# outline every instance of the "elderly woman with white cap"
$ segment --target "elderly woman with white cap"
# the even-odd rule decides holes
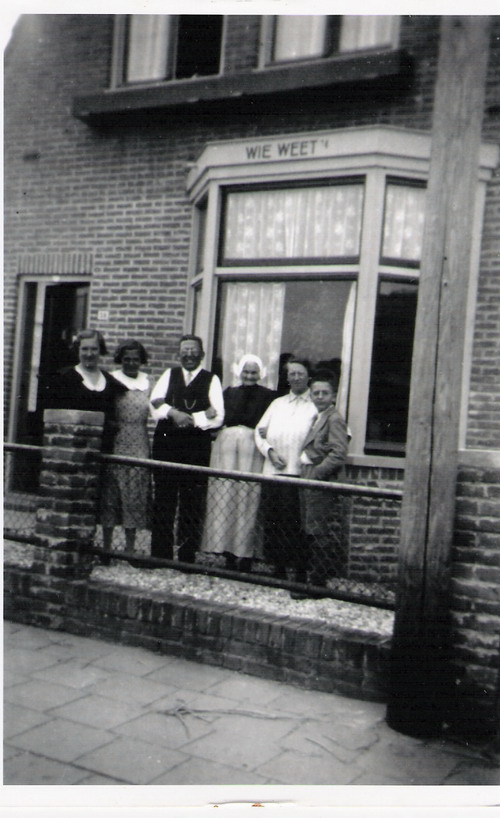
[[[264,459],[254,443],[254,431],[257,423],[275,397],[275,392],[258,384],[259,380],[265,376],[266,372],[260,357],[247,353],[233,367],[233,371],[240,380],[240,385],[228,387],[223,392],[225,416],[224,426],[218,435],[213,447],[210,464],[212,468],[258,473],[262,471]],[[224,553],[227,568],[250,572],[255,546],[255,526],[260,496],[260,484],[221,478],[210,478],[207,496],[207,509],[202,550],[214,553]]]

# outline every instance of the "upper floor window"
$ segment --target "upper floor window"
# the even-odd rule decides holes
[[[267,52],[264,63],[277,63],[287,61],[314,59],[347,52],[378,48],[395,48],[397,44],[399,24],[399,17],[392,15],[357,15],[337,16],[315,15],[280,15],[267,19],[265,24],[267,28],[264,38],[267,46]]]
[[[220,15],[123,15],[117,18],[115,34],[113,85],[181,79],[218,74],[220,70],[223,23],[224,18]]]

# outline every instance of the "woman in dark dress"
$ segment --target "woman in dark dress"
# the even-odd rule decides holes
[[[116,416],[116,399],[127,391],[126,387],[99,366],[100,356],[107,353],[104,339],[100,332],[90,329],[80,331],[75,342],[79,362],[74,366],[67,367],[48,376],[42,385],[44,408],[104,412],[104,421],[101,452],[112,453],[113,441],[117,429]],[[110,565],[110,556],[101,556],[101,562],[105,565]],[[101,471],[101,480],[104,479],[105,470]],[[102,499],[102,491],[98,494]]]
[[[224,407],[225,413],[224,426],[218,435],[212,451],[210,464],[212,468],[258,473],[262,472],[263,458],[254,443],[254,428],[275,396],[273,391],[257,383],[266,373],[259,357],[247,353],[233,369],[241,380],[241,385],[224,389]],[[207,496],[207,507],[202,550],[214,553],[225,553],[226,567],[246,571],[250,570],[256,544],[256,520],[260,496],[260,484],[221,478],[210,478]]]
[[[67,409],[104,412],[105,417],[101,452],[108,453],[112,451],[114,435],[116,431],[116,411],[115,404],[117,396],[126,392],[126,388],[106,371],[100,368],[100,356],[107,353],[104,337],[97,330],[87,329],[79,332],[75,341],[75,347],[78,357],[78,362],[75,366],[67,367],[49,375],[42,385],[44,408]]]

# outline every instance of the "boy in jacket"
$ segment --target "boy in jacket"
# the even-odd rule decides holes
[[[320,371],[313,375],[309,383],[311,399],[317,410],[317,414],[303,444],[300,458],[301,464],[301,476],[310,480],[335,481],[343,474],[348,446],[348,431],[345,421],[335,408],[338,384],[338,379],[334,373],[327,371]],[[302,527],[308,536],[310,579],[311,584],[318,586],[326,586],[328,576],[338,572],[338,567],[342,560],[340,529],[340,497],[331,492],[305,488],[301,490],[301,507]]]

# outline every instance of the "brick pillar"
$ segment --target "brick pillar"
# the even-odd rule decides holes
[[[91,573],[92,557],[88,552],[88,546],[93,544],[96,527],[96,508],[98,495],[100,466],[93,456],[100,451],[104,416],[102,412],[67,410],[45,410],[44,415],[44,433],[39,495],[39,505],[36,516],[35,533],[38,545],[32,569],[38,574],[37,589],[32,586],[32,592],[47,603],[45,610],[47,614],[61,613],[68,581],[85,579]]]

